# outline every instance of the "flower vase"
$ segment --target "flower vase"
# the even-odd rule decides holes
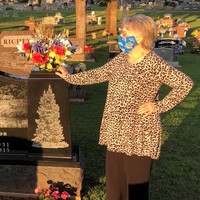
[[[85,54],[85,59],[87,60],[91,60],[91,54]]]

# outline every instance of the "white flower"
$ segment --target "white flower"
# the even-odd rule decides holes
[[[23,48],[23,44],[22,41],[20,41],[17,46],[17,48],[19,51],[17,52],[24,52]]]

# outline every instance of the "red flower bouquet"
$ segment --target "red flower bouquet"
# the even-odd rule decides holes
[[[76,49],[69,40],[64,37],[67,37],[63,34],[58,34],[60,35],[56,35],[52,38],[49,38],[45,37],[37,39],[37,38],[31,41],[24,43],[20,42],[17,46],[18,49],[21,56],[31,61],[42,70],[51,71],[56,71],[56,69],[60,66],[65,66],[67,58],[69,58],[71,54],[75,52],[77,50]]]

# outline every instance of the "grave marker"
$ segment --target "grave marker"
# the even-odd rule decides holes
[[[0,38],[0,58],[1,56],[0,63],[0,71],[1,71],[19,76],[29,76],[30,73],[34,65],[32,62],[20,57],[19,53],[18,52],[17,46],[20,41],[25,42],[34,39],[34,35],[32,31],[5,31],[1,33]],[[84,49],[85,44],[84,46],[85,41],[84,38],[69,38],[69,39],[73,44],[76,48],[76,52],[70,56],[71,57],[67,59],[70,61],[83,61],[85,60]]]
[[[164,60],[171,65],[175,67],[179,67],[179,65],[178,61],[174,61],[174,58],[173,49],[169,48],[162,47],[160,48],[154,48],[154,52]]]
[[[1,56],[0,63],[0,71],[6,72],[7,73],[16,75],[21,76],[28,76],[31,71],[33,67],[33,63],[30,62],[25,59],[21,58],[18,52],[17,46],[20,41],[25,42],[30,40],[34,38],[34,36],[33,32],[29,31],[5,31],[1,33],[0,38],[0,58]]]
[[[67,83],[62,79],[53,73],[33,72],[32,70],[34,66],[31,62],[21,58],[17,50],[17,45],[19,41],[28,41],[34,38],[34,34],[30,31],[13,31],[9,32],[2,32],[0,36],[0,68],[0,91],[1,95],[0,116],[0,149],[0,178],[1,182],[0,187],[0,198],[11,197],[17,198],[25,196],[29,199],[34,196],[34,189],[38,186],[48,188],[47,181],[52,180],[56,182],[59,181],[70,185],[74,190],[73,199],[80,199],[80,193],[82,185],[83,174],[79,158],[79,150],[76,148],[72,148],[71,141],[69,106],[69,101],[67,93]],[[78,47],[83,43],[78,39],[74,39],[74,43],[77,47],[77,53],[73,59],[81,59],[81,55],[84,55],[83,48]],[[41,112],[43,105],[48,107],[50,112]],[[45,119],[47,129],[41,128],[43,125],[41,119]],[[47,118],[51,112],[51,123]],[[23,88],[26,92],[26,88],[28,84],[28,93],[23,92]],[[29,77],[28,80],[22,80],[19,76],[23,78]],[[16,89],[17,85],[22,87],[22,89]],[[46,105],[46,100],[52,100]],[[11,75],[7,78],[7,73]],[[5,90],[8,86],[8,92]],[[53,136],[53,140],[49,138]]]

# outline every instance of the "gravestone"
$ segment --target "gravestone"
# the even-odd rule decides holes
[[[42,24],[47,25],[55,26],[59,23],[55,20],[57,19],[53,16],[46,16],[48,17],[44,17],[42,21]]]
[[[154,48],[154,52],[164,60],[171,65],[175,67],[179,67],[179,65],[178,61],[174,61],[174,57],[173,50],[172,48],[168,48],[163,47],[159,48]]]
[[[70,61],[84,61],[85,59],[84,46],[85,48],[85,38],[70,38],[69,36],[69,39],[72,43],[73,45],[76,49],[75,53],[70,56],[67,60]]]
[[[155,48],[154,50],[156,54],[163,58],[164,60],[168,62],[172,62],[173,60],[173,50],[169,48]]]
[[[107,43],[109,46],[109,59],[113,58],[118,54],[121,52],[120,47],[119,49],[118,42],[114,40],[112,41],[108,41]]]
[[[50,180],[55,182],[59,181],[69,185],[73,190],[73,199],[80,199],[80,192],[82,187],[83,173],[79,156],[79,148],[72,146],[71,141],[69,106],[68,89],[67,83],[62,79],[53,73],[46,73],[32,71],[34,64],[20,57],[16,47],[19,41],[25,42],[33,38],[33,33],[29,31],[15,31],[13,32],[2,32],[0,36],[0,99],[1,103],[0,108],[0,169],[0,199],[7,197],[19,200],[25,198],[30,199],[34,197],[34,189],[38,186],[45,188],[49,187],[48,182]],[[78,53],[76,58],[79,58],[79,54],[83,53],[77,44]]]
[[[165,14],[163,19],[162,20],[162,25],[169,27],[173,27],[174,25],[174,19],[173,19],[171,14]]]
[[[97,20],[97,24],[100,25],[102,24],[102,17],[98,17]]]
[[[91,33],[92,39],[96,39],[96,32],[92,32],[94,33]]]
[[[0,58],[1,56],[0,63],[0,71],[1,71],[19,76],[28,76],[30,73],[33,67],[33,63],[30,62],[25,59],[21,58],[17,52],[18,51],[17,46],[20,41],[25,42],[26,42],[34,38],[34,36],[33,32],[29,31],[3,31],[5,32],[1,32],[0,39]]]
[[[20,57],[19,53],[18,52],[17,46],[20,41],[25,42],[30,40],[34,38],[34,33],[31,31],[2,31],[0,35],[0,58],[1,56],[0,63],[0,71],[1,71],[18,76],[23,76],[28,77],[34,65],[32,62]],[[70,61],[84,61],[85,59],[84,49],[85,39],[83,38],[69,38],[69,39],[73,44],[76,48],[76,52],[70,56],[71,57],[67,59]]]
[[[177,34],[179,38],[182,38],[186,36],[186,32],[185,28],[181,26],[177,26],[176,30],[176,34]]]
[[[56,19],[57,23],[61,24],[64,23],[64,17],[62,17],[61,12],[60,14],[59,12],[55,14],[54,18]]]

